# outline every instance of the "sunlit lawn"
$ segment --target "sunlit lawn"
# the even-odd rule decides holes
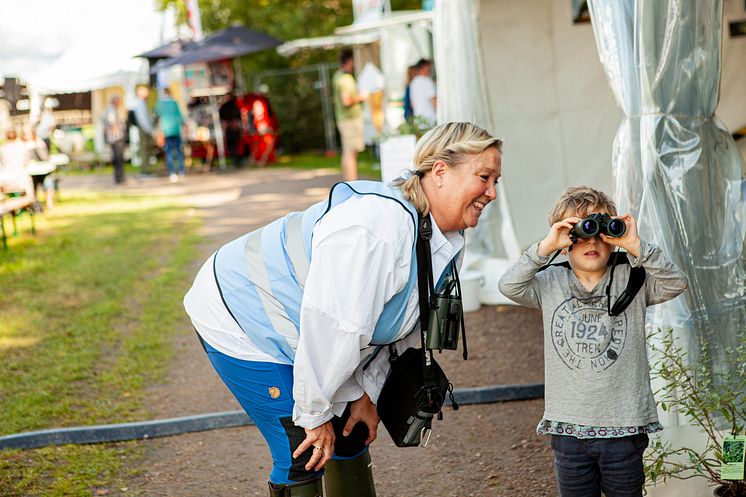
[[[127,422],[150,418],[143,400],[143,388],[162,379],[172,351],[170,338],[177,333],[191,333],[181,306],[181,299],[191,281],[194,260],[198,259],[196,229],[198,222],[184,206],[162,198],[125,196],[114,194],[80,194],[61,203],[48,213],[36,217],[38,235],[31,236],[27,216],[18,219],[19,237],[9,239],[9,250],[0,252],[0,436],[27,431],[62,427]],[[0,497],[35,495],[67,497],[82,496],[125,488],[144,446],[133,441],[128,443],[54,447],[30,450],[0,451]],[[339,169],[339,157],[313,153],[281,156],[271,167]],[[370,152],[359,157],[360,177],[377,179],[381,178]],[[111,166],[71,174],[112,174]],[[127,174],[137,174],[139,169],[128,166]]]
[[[145,419],[149,416],[143,402],[143,387],[162,378],[171,353],[171,336],[189,331],[180,302],[192,276],[192,263],[197,257],[196,220],[188,215],[187,210],[164,199],[100,194],[67,199],[48,214],[37,216],[38,234],[33,238],[27,231],[27,219],[19,219],[20,238],[10,240],[10,250],[0,252],[0,435],[47,428],[123,422]],[[20,451],[0,451],[0,496],[42,495],[47,496],[89,496],[98,488],[124,487],[127,477],[121,469],[129,458],[137,458],[141,448],[135,443],[87,446],[70,446]]]
[[[303,153],[301,154],[291,154],[283,155],[278,157],[277,166],[311,169],[319,168],[340,169],[340,156],[330,156],[320,153]],[[369,150],[367,150],[358,155],[358,170],[360,178],[369,179],[380,180],[381,176],[380,166]]]
[[[265,167],[287,167],[303,169],[340,169],[340,157],[336,155],[329,155],[319,152],[303,152],[303,153],[279,155],[275,163],[270,163]],[[369,149],[358,155],[358,170],[360,178],[380,180],[381,174],[378,161]],[[64,174],[73,176],[88,175],[113,175],[112,166],[108,165],[91,169],[86,169],[76,164],[66,167]],[[165,175],[167,170],[165,165],[161,161],[149,168],[150,173]],[[134,176],[141,174],[141,169],[126,162],[125,167],[125,175]],[[188,171],[202,170],[202,165],[197,158],[192,166],[188,160],[187,167]],[[229,170],[234,168],[228,159],[226,166]],[[219,169],[216,163],[213,169]]]

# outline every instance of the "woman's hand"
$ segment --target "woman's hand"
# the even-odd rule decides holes
[[[335,436],[331,421],[329,421],[313,429],[305,429],[306,433],[306,438],[298,447],[294,452],[292,458],[297,458],[304,452],[313,446],[313,453],[309,461],[304,468],[308,471],[320,471],[333,455],[334,449]]]
[[[600,234],[601,239],[606,243],[613,246],[617,246],[627,251],[631,255],[637,258],[640,256],[640,241],[635,219],[630,214],[626,214],[617,218],[625,222],[626,228],[625,236],[619,237],[609,237],[603,234]]]
[[[346,424],[343,430],[343,435],[347,437],[358,422],[363,422],[368,428],[368,437],[365,442],[366,446],[371,444],[377,438],[377,428],[381,418],[378,416],[376,407],[365,392],[362,397],[354,401],[350,405],[350,415]]]
[[[549,256],[553,252],[557,250],[563,250],[573,245],[572,240],[569,235],[575,224],[582,220],[577,217],[569,217],[552,225],[546,237],[539,243],[538,250],[538,255],[543,256]]]

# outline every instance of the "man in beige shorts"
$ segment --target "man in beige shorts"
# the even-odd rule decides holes
[[[348,181],[357,180],[357,154],[365,149],[364,137],[363,112],[361,103],[366,99],[357,92],[357,85],[353,75],[354,67],[354,61],[352,51],[346,50],[340,54],[340,67],[333,76],[333,97],[335,112],[335,116],[342,143],[342,157],[341,161],[343,180]]]

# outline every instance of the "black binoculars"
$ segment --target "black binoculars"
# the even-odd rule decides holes
[[[452,280],[444,293],[431,296],[429,321],[430,327],[426,336],[426,348],[433,350],[456,350],[461,329],[461,323],[463,311],[461,299],[461,295],[453,295],[453,288],[456,282]]]
[[[622,237],[626,232],[626,224],[622,219],[612,218],[607,214],[603,213],[593,213],[575,224],[570,234],[571,238],[589,238],[603,234],[609,237]]]

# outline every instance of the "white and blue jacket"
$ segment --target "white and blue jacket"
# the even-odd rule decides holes
[[[264,355],[263,361],[293,365],[295,374],[293,398],[296,402],[295,423],[311,429],[341,412],[345,402],[358,398],[365,391],[375,403],[387,371],[386,354],[381,354],[365,372],[359,367],[377,344],[391,343],[406,337],[405,344],[418,345],[419,333],[410,334],[418,328],[416,241],[417,214],[413,206],[401,197],[400,191],[377,182],[360,181],[334,185],[328,200],[315,204],[305,211],[292,213],[221,247],[200,272],[197,280],[210,278],[212,286],[195,283],[185,299],[185,306],[197,329],[206,341],[223,353],[242,358],[239,342],[249,344]],[[431,246],[434,275],[440,275],[464,245],[461,233],[441,234],[435,225]],[[222,331],[237,334],[221,342]],[[218,313],[227,311],[232,318],[221,318]],[[344,301],[345,307],[336,307],[337,301]]]

